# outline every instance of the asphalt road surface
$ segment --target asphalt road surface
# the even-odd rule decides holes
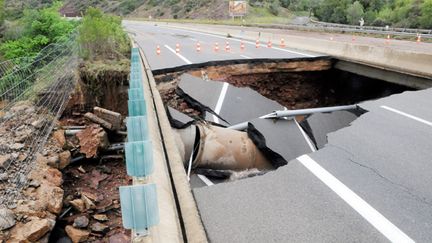
[[[432,242],[432,89],[420,91],[410,92],[360,104],[367,112],[353,122],[350,126],[330,134],[324,148],[317,151],[311,146],[307,155],[303,155],[291,161],[285,166],[261,176],[194,189],[194,193],[206,231],[211,242],[410,242]],[[125,22],[127,29],[136,34],[135,39],[143,49],[153,70],[215,60],[250,58],[274,58],[305,57],[319,55],[305,51],[261,47],[255,49],[255,43],[247,43],[243,53],[239,48],[240,42],[230,39],[231,52],[224,52],[225,37],[150,25]],[[216,54],[212,49],[214,42],[219,42],[221,50]],[[201,42],[202,52],[197,54],[195,47],[197,40]],[[175,46],[178,42],[181,46],[180,54],[175,54]],[[156,55],[156,44],[162,48],[160,56]]]
[[[127,31],[132,34],[137,43],[144,51],[152,70],[156,70],[186,65],[196,63],[201,63],[210,61],[246,59],[257,58],[281,58],[312,57],[321,56],[321,54],[280,47],[280,43],[272,43],[272,48],[267,48],[268,40],[262,40],[256,49],[256,42],[247,41],[243,41],[244,49],[242,50],[241,46],[242,40],[223,36],[209,34],[196,31],[177,29],[165,25],[161,26],[154,24],[145,22],[123,21]],[[201,50],[197,52],[197,43],[200,43]],[[179,44],[179,53],[176,52],[176,45]],[[158,45],[160,50],[160,55],[156,54]],[[214,50],[217,42],[219,50]],[[227,42],[229,46],[229,51],[226,50]]]

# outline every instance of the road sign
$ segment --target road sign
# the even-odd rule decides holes
[[[230,1],[229,4],[229,12],[230,16],[234,17],[237,16],[245,16],[247,12],[247,2],[245,1]]]

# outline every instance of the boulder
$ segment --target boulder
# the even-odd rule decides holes
[[[20,225],[20,227],[16,227],[17,229],[16,231],[12,232],[12,234],[11,238],[16,240],[20,242],[35,242],[42,238],[43,237],[49,232],[52,230],[55,224],[55,221],[51,219],[46,219],[34,218],[26,224]]]
[[[0,208],[0,231],[10,228],[16,224],[15,217],[14,213],[10,210],[6,208]]]
[[[83,230],[77,229],[72,226],[68,225],[69,226],[66,226],[65,230],[67,234],[71,239],[73,243],[85,242],[90,234],[90,232]]]

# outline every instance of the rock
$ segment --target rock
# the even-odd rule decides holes
[[[102,233],[107,233],[105,232],[109,231],[109,227],[107,225],[97,222],[91,225],[91,229],[93,232]]]
[[[80,152],[85,154],[87,159],[88,158],[93,158],[97,156],[99,149],[107,148],[105,147],[109,146],[109,143],[107,135],[107,134],[104,130],[104,129],[97,125],[92,125],[83,130],[76,134],[79,140],[80,150]]]
[[[9,176],[8,173],[4,172],[5,173],[0,173],[0,181],[6,181],[7,180]]]
[[[45,219],[33,218],[31,221],[19,227],[18,226],[16,231],[12,237],[14,239],[19,239],[21,243],[22,242],[35,242],[40,239],[46,234],[52,230],[55,224],[55,221],[51,219]]]
[[[76,210],[79,212],[83,212],[87,209],[86,208],[84,201],[81,199],[76,199],[74,200],[73,200],[69,202],[74,208]]]
[[[10,146],[10,149],[17,151],[20,150],[25,147],[25,145],[21,143],[14,143],[14,144]]]
[[[90,200],[87,196],[83,195],[81,195],[81,198],[84,203],[86,209],[95,209],[96,207],[92,200]]]
[[[60,148],[64,148],[66,144],[66,139],[64,134],[64,130],[58,130],[54,132],[52,136],[53,136],[54,139],[58,144]]]
[[[44,124],[45,120],[44,119],[40,119],[38,120],[37,120],[31,123],[32,126],[38,129],[42,128]]]
[[[89,219],[85,216],[80,216],[76,218],[75,219],[73,225],[73,227],[78,228],[86,228],[89,224]]]
[[[97,214],[93,215],[93,218],[96,220],[103,222],[107,221],[110,219],[106,216],[108,215],[102,214]]]
[[[55,186],[61,186],[63,181],[62,174],[60,171],[54,168],[48,168],[45,172],[45,174],[44,179],[47,181],[51,184]]]
[[[57,155],[52,155],[54,156],[50,156],[47,160],[47,165],[49,165],[49,166],[54,168],[58,168],[60,161],[60,157]]]
[[[69,165],[71,161],[71,155],[70,151],[65,151],[59,154],[60,160],[58,167],[58,169],[63,169]]]
[[[55,214],[59,214],[61,212],[63,205],[63,199],[64,193],[63,189],[62,189],[58,187],[53,187],[51,193],[50,192],[50,197],[48,201],[47,207],[48,211]]]
[[[111,243],[120,243],[131,242],[130,236],[127,235],[122,233],[118,233],[118,234],[113,235],[109,237],[108,242]]]
[[[28,184],[29,187],[37,188],[40,187],[41,183],[38,181],[34,179],[31,179],[29,183]]]
[[[66,226],[65,230],[67,234],[71,239],[73,243],[85,242],[90,234],[88,231],[77,229],[69,225],[67,226]]]
[[[86,172],[82,166],[79,166],[77,170],[82,173],[85,174],[83,173],[87,173]]]
[[[16,224],[15,217],[14,213],[10,210],[5,208],[0,208],[0,231],[7,229],[15,225]]]
[[[8,167],[9,164],[11,160],[11,155],[7,154],[5,155],[0,155],[0,168],[4,168]]]

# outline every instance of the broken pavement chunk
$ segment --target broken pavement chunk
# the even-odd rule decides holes
[[[184,128],[188,126],[194,122],[194,119],[175,109],[168,106],[167,109],[167,115],[169,119],[171,126],[178,129]]]
[[[327,134],[338,130],[348,126],[353,120],[357,119],[358,115],[352,112],[348,111],[336,111],[329,113],[319,113],[313,114],[306,119],[301,122],[300,124],[315,144],[319,149],[323,148],[326,143],[327,145]]]
[[[299,128],[294,119],[287,120],[283,119],[278,119],[274,120],[270,119],[255,119],[250,122],[247,130],[249,137],[253,140],[255,144],[272,164],[276,168],[286,165],[288,160],[289,161],[296,158],[301,155],[311,153],[312,151]]]
[[[194,106],[201,104],[201,110],[204,110],[208,112],[205,116],[206,120],[216,121],[219,119],[214,119],[213,115],[215,111],[219,111],[218,115],[232,125],[256,118],[269,113],[275,110],[282,110],[283,106],[274,101],[270,100],[248,87],[240,88],[230,85],[227,83],[215,81],[206,81],[187,74],[183,74],[178,85],[178,92],[179,96],[187,96],[198,102]],[[219,122],[219,124],[225,124],[220,122]]]

